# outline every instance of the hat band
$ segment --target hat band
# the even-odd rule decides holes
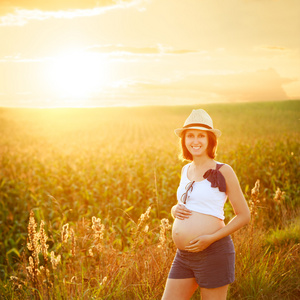
[[[203,127],[208,129],[212,129],[213,128],[205,124],[197,123],[191,123],[193,124],[189,124],[183,127],[183,128],[196,127],[196,126],[199,127],[197,126]]]

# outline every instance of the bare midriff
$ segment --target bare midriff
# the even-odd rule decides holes
[[[172,234],[173,240],[178,249],[184,250],[187,245],[188,245],[190,241],[199,236],[204,235],[212,234],[220,229],[225,226],[223,220],[213,216],[200,213],[192,211],[192,214],[186,219],[182,220],[175,218],[172,229]]]

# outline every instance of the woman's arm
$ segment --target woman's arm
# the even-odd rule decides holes
[[[177,218],[183,220],[189,218],[189,216],[193,213],[183,205],[178,203],[179,204],[174,205],[171,209],[171,214],[174,219]]]
[[[178,204],[174,205],[171,209],[171,214],[174,220],[176,218],[175,213],[176,208]]]
[[[201,251],[208,247],[209,245],[218,240],[231,234],[239,229],[248,223],[249,223],[251,217],[249,208],[243,194],[237,177],[235,173],[232,168],[228,165],[224,165],[220,170],[224,177],[225,177],[226,183],[227,194],[229,198],[231,204],[235,213],[235,217],[226,225],[222,228],[214,233],[209,235],[200,236],[196,238],[190,242],[191,245],[186,247],[186,250],[191,251]]]
[[[215,241],[220,239],[231,234],[250,222],[251,216],[248,206],[243,194],[237,177],[235,173],[232,168],[228,165],[224,165],[220,170],[224,177],[226,181],[227,195],[235,213],[235,217],[224,227],[213,234],[212,235]]]

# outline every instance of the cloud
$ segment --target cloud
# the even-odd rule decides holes
[[[118,61],[122,61],[127,63],[141,61],[144,55],[146,60],[149,64],[149,56],[153,56],[155,58],[156,55],[171,55],[198,54],[202,54],[207,52],[189,49],[175,49],[171,47],[163,46],[159,44],[155,46],[143,47],[136,47],[121,45],[114,45],[110,44],[101,46],[99,45],[82,48],[76,51],[79,53],[90,55],[98,55],[105,56],[108,60],[109,58],[114,62]],[[45,62],[56,58],[46,53],[38,53],[38,51],[33,55],[25,51],[25,49],[22,49],[22,54],[18,53],[14,55],[6,55],[1,57],[0,53],[0,63],[11,62],[19,63],[24,62]]]
[[[12,63],[10,62],[19,63],[27,63],[44,62],[50,59],[46,57],[42,58],[21,58],[20,55],[16,55],[14,56],[6,56],[2,58],[0,58],[0,63]]]
[[[185,101],[189,103],[202,102],[219,102],[266,101],[287,100],[289,98],[284,89],[283,85],[297,81],[296,79],[286,78],[281,78],[273,68],[263,70],[258,70],[255,72],[247,72],[230,74],[204,75],[198,75],[196,74],[185,77],[179,80],[168,83],[135,83],[130,89],[141,94],[140,97],[150,95],[153,97],[159,97],[162,95],[171,99],[176,102],[181,101]]]
[[[96,46],[90,47],[86,50],[102,53],[117,53],[126,54],[124,53],[131,54],[184,54],[195,53],[199,52],[197,50],[183,49],[175,49],[171,47],[161,46],[163,45],[158,44],[157,46],[147,47],[132,47],[121,45],[112,45]]]
[[[77,17],[82,17],[98,15],[115,8],[123,8],[138,4],[144,0],[57,0],[47,1],[39,0],[41,1],[31,0],[14,0],[12,1],[8,1],[0,2],[0,26],[23,26],[30,20],[43,20],[51,18],[64,18],[69,19]]]
[[[284,47],[276,46],[268,46],[263,49],[274,51],[272,50],[279,51],[287,51],[288,49]]]
[[[36,1],[38,0],[11,0],[7,1],[0,1],[0,14],[4,15],[8,13],[13,13],[16,9],[21,10],[29,10],[52,11],[63,11],[68,10],[87,9],[91,9],[97,7],[113,6],[114,5],[126,2],[130,2],[130,0],[125,1],[109,0],[54,0],[48,1],[42,0]]]
[[[292,50],[288,48],[283,46],[273,45],[259,45],[261,46],[256,46],[254,47],[254,51],[262,51],[260,50],[264,51],[283,52],[288,52],[292,51]]]

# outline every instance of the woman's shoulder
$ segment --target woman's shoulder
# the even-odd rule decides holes
[[[217,162],[218,165],[222,165],[221,166],[219,169],[219,170],[225,178],[229,178],[236,177],[236,175],[233,169],[229,164]]]

